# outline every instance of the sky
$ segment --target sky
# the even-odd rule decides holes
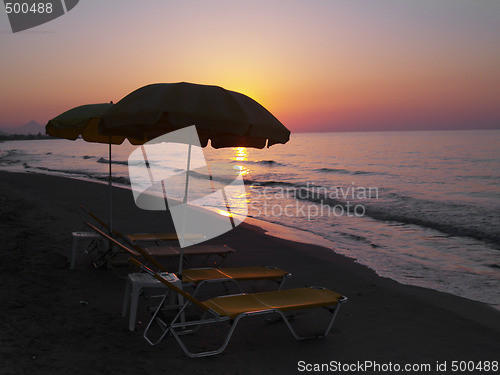
[[[78,105],[119,100],[130,92],[147,84],[161,82],[188,82],[216,85],[248,95],[263,105],[293,132],[456,129],[500,129],[500,0],[265,0],[229,0],[225,1],[197,0],[80,0],[76,7],[61,17],[32,29],[12,34],[5,10],[0,7],[0,127],[21,125],[33,120],[42,124],[61,113]]]

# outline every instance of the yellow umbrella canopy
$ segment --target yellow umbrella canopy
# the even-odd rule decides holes
[[[290,132],[282,123],[260,104],[246,95],[216,86],[179,82],[181,83],[160,83],[144,86],[134,91],[122,99],[102,115],[99,126],[103,134],[126,136],[149,140],[166,133],[189,126],[195,125],[203,148],[210,138],[213,148],[230,147],[249,147],[262,148],[278,143],[285,143],[289,140]]]
[[[79,106],[71,109],[63,113],[48,121],[46,128],[46,133],[55,137],[71,140],[75,140],[80,136],[87,142],[109,144],[109,177],[108,181],[109,189],[110,232],[112,229],[112,176],[111,144],[119,145],[123,143],[126,138],[131,144],[136,145],[144,144],[144,141],[132,137],[103,135],[99,131],[98,125],[102,115],[111,108],[113,107],[113,103],[98,103]]]
[[[46,133],[55,137],[71,140],[75,140],[80,136],[87,142],[111,144],[121,144],[127,138],[131,144],[138,145],[143,143],[143,141],[131,137],[121,136],[111,136],[100,133],[98,125],[102,115],[114,105],[111,103],[100,103],[98,104],[91,104],[79,106],[71,109],[48,121],[46,128]]]

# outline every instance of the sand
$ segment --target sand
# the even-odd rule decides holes
[[[430,364],[435,374],[437,362],[451,373],[452,361],[472,361],[476,364],[500,360],[500,313],[489,306],[450,295],[422,288],[403,285],[389,279],[379,277],[371,270],[326,248],[284,240],[266,235],[262,229],[245,223],[210,243],[230,245],[236,252],[227,259],[225,265],[275,265],[294,273],[285,286],[323,285],[347,296],[349,300],[341,309],[331,334],[323,339],[296,342],[282,322],[268,322],[258,318],[241,322],[225,352],[215,357],[192,359],[185,356],[171,336],[153,348],[141,337],[148,315],[145,302],[141,301],[138,328],[133,332],[128,331],[128,319],[120,317],[125,280],[109,269],[94,269],[88,256],[79,257],[76,270],[69,270],[67,257],[72,231],[85,230],[86,215],[78,207],[83,205],[103,218],[107,218],[107,187],[100,184],[41,175],[0,172],[1,289],[0,352],[1,374],[258,374],[280,374],[303,373],[317,365],[332,372],[342,364],[357,366],[371,363],[380,367]],[[115,227],[124,232],[165,229],[169,224],[166,213],[142,211],[135,207],[130,190],[114,189]],[[300,328],[312,330],[321,326],[327,317],[319,312],[306,312],[297,315],[293,321]],[[248,286],[257,290],[268,288],[269,284],[257,283]],[[195,345],[202,345],[205,339],[202,334],[195,336]],[[355,373],[372,368],[356,367]]]

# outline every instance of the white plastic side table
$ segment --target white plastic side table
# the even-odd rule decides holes
[[[133,273],[128,275],[124,294],[124,298],[122,308],[122,317],[126,317],[128,308],[129,310],[129,330],[134,332],[135,328],[139,298],[142,289],[147,288],[152,288],[167,289],[167,286],[147,273]],[[162,276],[166,278],[170,282],[182,290],[182,283],[174,273],[162,273]],[[177,303],[181,304],[183,299],[182,296],[178,296],[178,301],[176,297],[176,293],[171,293],[169,296],[169,304],[173,305]]]

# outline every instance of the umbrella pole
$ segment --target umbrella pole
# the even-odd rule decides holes
[[[187,166],[186,173],[185,194],[183,199],[183,203],[187,203],[188,190],[189,178],[190,163],[191,155],[191,151],[192,145],[190,144],[189,143],[188,150]]]
[[[188,154],[186,172],[185,194],[183,200],[184,208],[184,212],[182,220],[181,233],[181,241],[184,242],[185,236],[185,227],[187,207],[186,208],[187,203],[188,193],[189,178],[190,164],[192,144],[191,145],[192,139],[190,134],[190,138],[188,146]],[[183,250],[182,245],[180,249],[179,270],[179,275],[182,275],[183,263]]]
[[[231,207],[230,207],[225,189],[221,189],[226,209],[229,215],[230,222],[232,226],[233,230],[236,226],[231,212]],[[213,181],[213,177],[211,171],[210,166],[207,162],[207,166],[210,182],[211,180],[212,193],[215,192],[215,189]]]
[[[111,136],[109,136],[109,175],[108,179],[109,195],[109,220],[110,224],[109,225],[110,231],[109,235],[112,236],[113,228],[113,224],[112,215],[113,217],[112,211],[113,207],[112,200],[112,159],[111,140]]]

